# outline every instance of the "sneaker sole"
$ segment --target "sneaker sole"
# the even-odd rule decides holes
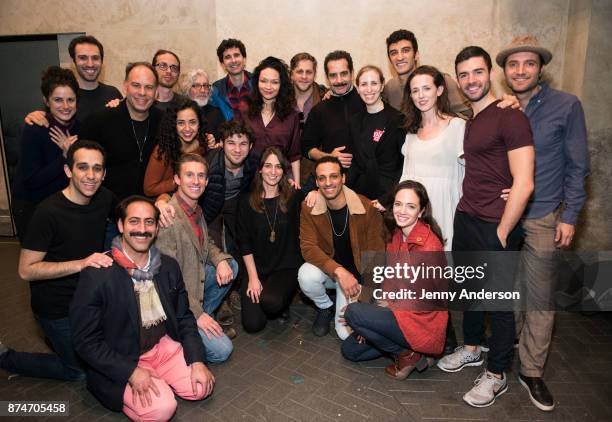
[[[457,368],[443,368],[440,364],[440,360],[436,365],[437,367],[444,372],[453,373],[461,371],[464,367],[469,366],[480,366],[483,364],[484,360],[481,356],[481,358],[479,361],[473,362],[464,363],[464,364]]]
[[[500,396],[506,392],[508,388],[508,385],[506,384],[503,389],[500,390],[496,393],[491,401],[484,404],[476,404],[468,402],[464,397],[463,401],[467,404],[473,407],[480,408],[488,407],[494,404],[495,400]]]
[[[530,389],[526,383],[519,377],[518,378],[519,382],[527,391],[529,395],[531,402],[539,409],[543,411],[549,412],[553,410],[555,406],[554,404],[549,406],[543,404],[537,401],[532,395]]]

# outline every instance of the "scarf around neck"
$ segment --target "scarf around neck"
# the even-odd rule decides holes
[[[154,276],[158,274],[161,264],[161,259],[159,251],[152,245],[149,251],[149,265],[143,269],[139,268],[127,254],[123,249],[120,235],[113,239],[112,246],[112,256],[116,263],[124,268],[134,283],[134,291],[139,296],[140,313],[143,328],[148,329],[159,324],[167,318],[155,287],[153,281]]]

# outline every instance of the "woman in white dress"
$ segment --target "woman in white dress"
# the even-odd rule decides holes
[[[463,144],[465,121],[451,113],[444,76],[436,68],[429,66],[420,66],[409,77],[404,95],[405,128],[408,132],[402,150],[404,157],[403,169],[400,181],[407,180],[416,180],[424,185],[430,198],[435,219],[441,227],[445,250],[450,250],[452,245],[454,212],[462,194],[462,183],[464,174],[463,153]]]

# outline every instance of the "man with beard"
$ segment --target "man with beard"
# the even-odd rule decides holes
[[[454,223],[453,251],[456,265],[465,263],[466,255],[459,252],[490,251],[517,251],[521,238],[519,222],[534,187],[534,151],[531,131],[528,120],[519,110],[498,108],[496,98],[491,94],[492,64],[489,54],[481,47],[471,46],[463,49],[456,57],[455,66],[460,88],[472,104],[473,116],[466,125],[464,147],[466,165],[462,196],[456,210]],[[507,391],[508,383],[504,372],[510,363],[515,333],[514,317],[511,301],[507,306],[508,310],[497,310],[489,312],[492,334],[488,342],[489,350],[487,367],[476,380],[475,385],[462,399],[473,407],[484,407],[492,405],[497,397]],[[456,372],[467,366],[480,366],[483,362],[480,345],[484,330],[484,311],[469,311],[464,313],[463,326],[465,345],[438,361],[438,367],[447,372]],[[495,282],[510,280],[508,288],[512,288],[513,263],[508,264],[512,258],[504,254],[499,263],[491,263],[489,270],[493,273],[484,280]],[[506,201],[500,196],[500,192],[510,185],[511,190]],[[492,259],[500,255],[489,254],[488,258]]]
[[[174,92],[173,88],[178,81],[180,74],[180,61],[177,55],[171,51],[160,49],[154,55],[151,63],[157,74],[158,82],[156,96],[156,100],[154,106],[159,110],[164,111],[171,107],[176,105],[178,101],[186,98],[182,95]]]
[[[319,195],[313,207],[309,207],[305,201],[302,205],[300,224],[300,242],[302,255],[305,261],[298,271],[298,279],[301,289],[315,304],[317,314],[311,330],[317,336],[325,336],[329,331],[329,324],[335,314],[335,329],[340,339],[344,340],[349,334],[347,328],[339,320],[343,309],[347,304],[349,298],[356,298],[359,294],[364,270],[363,253],[367,251],[381,252],[385,249],[381,214],[371,204],[369,199],[344,186],[345,180],[344,170],[338,158],[326,155],[315,163],[316,181]],[[334,311],[332,301],[326,292],[326,288],[336,288],[336,306]]]
[[[580,101],[574,96],[554,89],[541,79],[543,69],[552,59],[551,52],[541,46],[534,36],[522,36],[516,38],[496,56],[496,61],[503,69],[507,84],[518,99],[532,127],[536,158],[535,191],[528,204],[522,225],[525,232],[525,238],[518,281],[526,288],[526,312],[517,313],[517,333],[520,333],[519,352],[521,364],[518,376],[520,382],[527,390],[534,405],[543,411],[553,411],[554,400],[542,378],[551,342],[554,323],[554,306],[552,299],[558,277],[555,259],[555,250],[570,246],[574,237],[576,221],[586,199],[585,180],[589,173],[589,163],[585,117]]]
[[[219,126],[224,120],[223,115],[219,108],[210,104],[212,93],[212,85],[210,84],[208,75],[203,69],[197,69],[188,73],[183,90],[188,95],[190,99],[194,100],[200,107],[202,118],[205,124],[205,132],[207,135],[208,146],[211,149],[221,145],[215,141],[219,139]]]
[[[91,139],[100,143],[105,149],[107,153],[107,174],[105,180],[105,184],[120,200],[128,196],[136,194],[143,194],[143,187],[144,175],[148,162],[157,140],[157,133],[162,112],[153,107],[157,84],[157,75],[151,65],[146,62],[130,63],[126,68],[124,87],[127,96],[116,108],[107,108],[89,117],[82,125],[80,135],[82,139]]]
[[[325,57],[324,67],[331,92],[330,98],[313,107],[304,128],[301,139],[302,155],[315,161],[326,156],[336,157],[344,168],[349,168],[352,160],[351,147],[352,143],[349,131],[349,121],[351,116],[359,112],[365,111],[365,106],[353,85],[353,62],[349,52],[338,50],[330,53]]]
[[[107,85],[98,80],[101,72],[104,58],[104,50],[102,44],[93,36],[88,35],[76,37],[69,44],[68,50],[75,66],[79,86],[78,95],[78,105],[76,115],[78,121],[82,122],[92,113],[103,109],[108,102],[115,99],[121,99],[122,96],[118,89],[113,86]],[[27,124],[33,124],[48,127],[48,122],[45,116],[45,111],[36,111],[29,113],[25,120]]]
[[[18,267],[20,277],[29,282],[31,293],[31,305],[35,320],[52,346],[54,353],[37,353],[17,352],[0,344],[0,367],[9,372],[26,376],[70,380],[83,380],[84,373],[74,352],[68,316],[69,306],[74,294],[80,272],[87,267],[101,268],[111,266],[112,259],[102,253],[103,249],[106,220],[112,208],[113,198],[111,192],[101,186],[105,171],[105,154],[101,146],[95,142],[80,140],[71,145],[68,151],[64,170],[70,181],[68,187],[52,195],[38,205],[22,244]]]
[[[187,292],[176,260],[160,253],[153,244],[157,231],[159,214],[152,202],[143,197],[131,196],[121,203],[118,224],[121,235],[112,240],[112,266],[82,272],[77,290],[70,308],[70,320],[75,350],[88,363],[87,387],[103,405],[115,411],[122,411],[132,420],[168,421],[174,415],[177,405],[174,393],[185,400],[200,400],[212,393],[215,378],[203,363],[204,348],[197,330],[196,321],[189,308]]]
[[[227,73],[225,77],[214,82],[213,86],[215,91],[213,97],[212,104],[220,108],[224,116],[225,120],[237,119],[241,118],[242,113],[246,113],[248,106],[247,101],[252,91],[252,74],[245,70],[247,54],[245,46],[240,40],[234,39],[224,39],[219,45],[217,49],[217,54],[219,61]]]
[[[407,30],[402,29],[392,32],[386,40],[387,50],[387,55],[397,74],[397,76],[388,80],[383,91],[383,97],[388,101],[390,105],[398,110],[402,110],[402,105],[406,83],[411,73],[416,69],[419,58],[418,43],[414,33]],[[448,91],[448,96],[452,112],[470,115],[470,110],[469,103],[462,94],[453,78],[448,74],[443,74]]]

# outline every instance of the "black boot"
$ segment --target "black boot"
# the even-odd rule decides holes
[[[326,309],[316,309],[317,313],[312,328],[313,333],[317,336],[324,336],[328,334],[330,329],[330,323],[334,316],[334,307],[333,305]]]

